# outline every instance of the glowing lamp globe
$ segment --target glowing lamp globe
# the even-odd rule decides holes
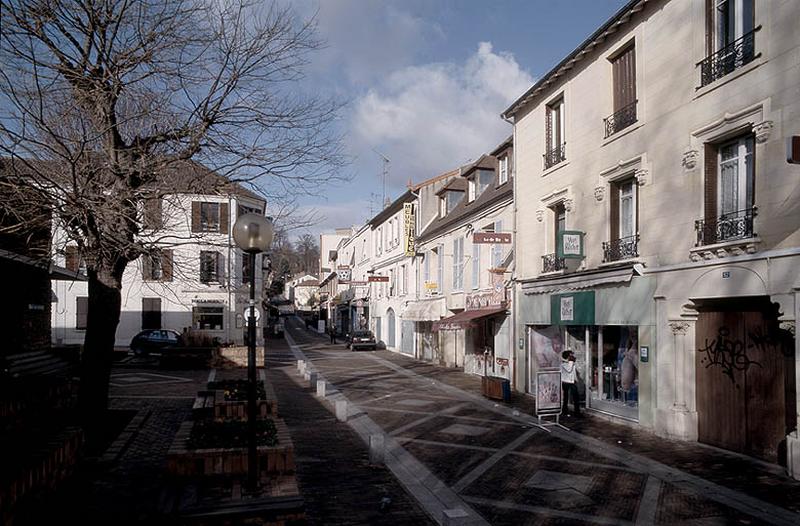
[[[237,246],[246,252],[251,253],[256,253],[265,252],[269,249],[273,239],[274,231],[272,222],[265,217],[254,213],[247,213],[238,217],[235,222],[233,228],[233,237]]]

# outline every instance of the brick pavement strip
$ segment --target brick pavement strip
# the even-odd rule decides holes
[[[530,441],[520,440],[511,447],[486,448],[492,455],[454,483],[463,500],[471,503],[494,522],[516,524],[526,522],[525,516],[540,517],[533,520],[605,523],[675,524],[694,519],[773,524],[800,524],[799,506],[800,484],[780,475],[774,466],[697,444],[664,440],[642,431],[585,416],[572,422],[573,431],[557,429],[542,438],[534,431],[538,445],[531,450]],[[358,420],[380,417],[387,412],[403,412],[398,406],[388,407],[389,400],[399,400],[402,396],[424,398],[435,388],[452,403],[471,402],[470,410],[498,415],[492,420],[506,420],[528,426],[536,423],[528,396],[508,404],[491,402],[481,396],[479,378],[423,363],[389,352],[345,354],[336,347],[322,346],[320,339],[311,337],[303,344],[304,358],[340,390],[342,397],[356,394],[366,405],[350,408],[351,416],[366,411]],[[573,513],[550,506],[534,506],[501,493],[490,497],[470,489],[470,482],[477,481],[475,488],[487,489],[484,480],[502,480],[506,459],[513,459],[515,467],[531,466],[520,471],[523,476],[536,466],[559,465],[578,471],[598,473],[604,469],[636,476],[630,483],[640,484],[628,498],[633,499],[624,516],[611,517]],[[420,436],[397,436],[392,438],[410,447],[416,444],[442,448],[473,447],[480,441],[463,444],[442,439],[441,431],[436,431],[436,419],[430,419],[431,427]],[[436,413],[435,409],[406,407],[417,421]],[[353,371],[368,369],[371,376],[383,379],[370,387],[363,374],[347,374],[347,366]],[[716,467],[739,467],[740,471],[722,476]],[[615,447],[617,435],[626,437],[628,447]],[[435,459],[423,457],[422,462],[439,470]],[[742,476],[742,468],[754,475]],[[438,438],[426,440],[431,432]],[[375,369],[377,364],[385,366],[385,370]]]

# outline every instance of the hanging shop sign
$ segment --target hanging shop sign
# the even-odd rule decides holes
[[[368,278],[368,282],[389,282],[389,276],[382,276],[378,275],[376,276],[369,276]]]
[[[403,207],[404,227],[404,251],[406,256],[413,256],[416,254],[415,249],[415,243],[416,239],[415,230],[416,230],[414,204],[412,203],[405,203]]]
[[[427,290],[438,290],[438,283],[436,282],[426,281],[424,284],[424,288]]]
[[[551,325],[595,325],[595,291],[583,291],[574,293],[551,295]]]
[[[340,283],[345,283],[350,281],[351,277],[351,271],[349,268],[343,269],[339,268],[341,269],[337,269],[337,274],[339,282]]]
[[[574,259],[584,259],[584,232],[578,231],[563,230],[558,232],[557,241],[557,258]]]
[[[512,244],[512,233],[479,232],[473,233],[473,244]]]

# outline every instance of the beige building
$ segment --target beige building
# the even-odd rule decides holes
[[[463,167],[433,194],[426,196],[437,204],[436,214],[425,226],[418,239],[420,298],[405,314],[406,319],[414,322],[419,358],[451,366],[463,367],[466,373],[510,378],[512,345],[507,283],[512,259],[510,244],[491,243],[495,235],[511,233],[513,217],[512,140],[508,138],[490,155],[483,155],[473,164]]]
[[[661,435],[702,442],[780,463],[800,479],[797,378],[800,373],[800,349],[794,334],[800,301],[800,166],[786,163],[786,137],[800,134],[800,31],[800,3],[791,1],[712,0],[633,0],[503,112],[514,123],[516,212],[515,217],[515,340],[521,340],[515,367],[517,389],[536,394],[538,376],[559,365],[560,351],[569,347],[577,354],[587,403],[592,410],[651,429]]]

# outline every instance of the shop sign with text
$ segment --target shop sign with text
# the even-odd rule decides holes
[[[512,233],[479,232],[473,233],[473,244],[512,244]]]
[[[578,231],[571,231],[566,230],[558,232],[557,257],[568,259],[582,259],[584,256],[584,232]]]
[[[416,239],[415,230],[415,220],[414,203],[405,203],[403,208],[404,226],[404,251],[406,256],[415,256],[415,243]]]
[[[574,293],[553,295],[551,297],[551,325],[595,325],[595,295],[594,291],[583,291]]]

